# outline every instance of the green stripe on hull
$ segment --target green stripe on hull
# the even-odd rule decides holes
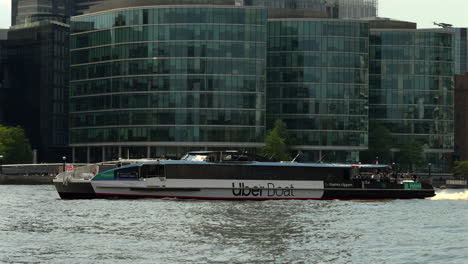
[[[103,173],[99,173],[93,178],[96,179],[100,180],[107,179],[114,179],[114,170],[108,170],[110,171],[101,172]]]

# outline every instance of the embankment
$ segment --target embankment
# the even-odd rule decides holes
[[[53,181],[54,176],[44,175],[9,175],[1,174],[0,177],[0,184],[7,185],[7,184],[24,185],[31,185],[48,184],[52,184],[52,179]]]

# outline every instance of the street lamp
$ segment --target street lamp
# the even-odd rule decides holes
[[[3,155],[0,155],[0,174],[3,174]]]
[[[432,164],[430,163],[428,163],[428,169],[429,177],[429,181],[431,178],[431,168]]]
[[[66,172],[66,156],[64,156],[62,157],[63,163],[63,172]]]

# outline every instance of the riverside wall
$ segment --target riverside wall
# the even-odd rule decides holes
[[[14,164],[2,165],[0,168],[0,184],[16,184],[21,185],[52,184],[53,179],[58,173],[63,172],[64,167],[64,163],[48,163],[46,164]]]
[[[48,184],[52,184],[53,178],[56,176],[46,175],[12,175],[0,174],[0,184],[5,185],[11,184],[12,185],[35,185]]]

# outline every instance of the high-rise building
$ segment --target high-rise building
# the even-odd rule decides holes
[[[466,136],[468,133],[468,71],[463,75],[456,75],[455,78],[455,136],[455,160],[468,160],[468,139]]]
[[[293,148],[304,152],[303,159],[311,161],[324,161],[359,162],[359,151],[367,150],[368,124],[368,50],[369,30],[367,21],[315,19],[282,19],[269,19],[268,41],[267,86],[267,116],[269,127],[279,118],[286,123]]]
[[[395,29],[395,21],[371,21],[370,46],[370,75],[369,80],[370,96],[369,101],[370,109],[369,116],[371,121],[376,121],[389,129],[394,136],[394,152],[400,151],[402,147],[412,141],[418,141],[423,147],[427,162],[431,164],[433,172],[448,172],[450,162],[454,148],[454,85],[453,68],[454,64],[453,51],[454,44],[452,34],[435,30],[417,30],[414,25],[402,23]],[[427,164],[417,170],[426,172]]]
[[[12,0],[11,24],[13,26],[21,24],[25,24],[43,20],[53,20],[61,22],[66,22],[72,14],[73,7],[72,9],[73,0]]]
[[[192,5],[188,6],[147,6],[139,8],[131,7],[72,17],[71,49],[70,142],[76,160],[83,161],[109,159],[121,157],[152,157],[166,155],[182,155],[186,150],[205,148],[213,149],[254,148],[261,146],[265,136],[265,88],[267,12],[264,8],[235,6]]]
[[[38,161],[57,161],[68,152],[68,102],[69,80],[69,18],[77,12],[83,12],[93,4],[89,1],[79,0],[12,0],[12,26],[9,32],[9,40],[6,47],[7,63],[3,92],[0,97],[4,98],[1,107],[9,111],[4,111],[3,122],[9,125],[19,125],[25,128],[25,132],[30,139],[33,148],[38,150]]]
[[[69,60],[68,37],[69,25],[54,21],[37,21],[22,27],[18,25],[9,30],[8,34],[7,61],[8,65],[7,72],[8,80],[6,84],[8,100],[4,104],[9,113],[5,115],[6,123],[10,125],[19,125],[24,128],[33,148],[38,150],[38,161],[59,161],[64,154],[66,154],[68,141],[68,118],[67,113],[68,105],[67,100],[68,96]]]
[[[73,8],[73,15],[81,15],[89,12],[90,8],[91,8],[96,5],[100,4],[104,2],[112,2],[116,0],[72,0],[74,1]]]
[[[53,20],[61,22],[68,23],[70,16],[79,15],[83,14],[89,11],[90,8],[98,4],[105,2],[111,2],[116,0],[12,0],[11,24],[12,26],[46,20]]]
[[[7,36],[8,30],[6,29],[0,29],[0,123],[1,125],[4,121],[5,104],[6,98],[6,90],[5,84],[7,61],[7,52],[6,48],[7,40]]]

